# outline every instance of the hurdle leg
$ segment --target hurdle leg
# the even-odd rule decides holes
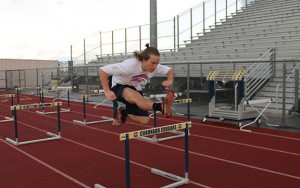
[[[188,123],[186,123],[185,132],[184,131],[185,143],[185,151],[184,155],[185,161],[185,174],[184,178],[167,172],[154,168],[151,169],[151,172],[155,174],[172,180],[176,181],[176,182],[163,187],[164,188],[170,188],[177,187],[186,184],[190,183],[189,182],[188,176],[189,166],[189,144],[188,140],[189,130],[188,126],[189,127]]]
[[[126,174],[126,188],[130,188],[130,166],[129,151],[129,141],[128,134],[126,135],[125,146],[125,158]]]
[[[189,138],[188,140],[189,133],[189,129],[188,124],[186,124],[185,133],[185,179],[189,180],[188,179],[189,165]]]
[[[113,100],[113,123],[111,124],[116,125],[120,125],[120,123],[119,123],[117,118],[118,112],[118,104],[117,100]]]
[[[20,104],[19,93],[20,95],[19,91],[20,92],[17,88],[17,103]]]
[[[57,119],[58,123],[57,121],[58,127],[58,136],[61,137],[61,122],[60,111],[60,107],[58,104],[57,109]]]
[[[14,116],[13,114],[14,118],[14,122],[15,136],[15,141],[9,138],[6,138],[6,141],[14,145],[18,145],[19,141],[18,143],[18,131],[17,122],[17,118],[16,107],[14,107],[13,112]]]

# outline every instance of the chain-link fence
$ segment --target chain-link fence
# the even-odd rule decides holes
[[[297,123],[299,119],[299,73],[300,61],[266,61],[246,62],[242,62],[188,62],[166,63],[175,71],[175,77],[173,86],[173,90],[178,93],[182,93],[182,97],[193,99],[191,115],[199,117],[205,117],[213,111],[218,111],[217,117],[221,118],[232,117],[226,115],[227,113],[236,114],[238,122],[246,120],[252,121],[258,116],[260,124],[268,126],[297,127]],[[59,86],[73,86],[72,94],[78,96],[78,92],[85,93],[89,93],[102,88],[99,76],[99,67],[103,65],[83,66],[73,66],[70,62],[67,66],[61,66],[56,68],[38,69],[30,69],[1,71],[1,80],[2,88],[12,91],[17,87],[25,88],[23,92],[34,94],[38,85],[43,89],[48,89]],[[161,86],[161,82],[167,77],[163,75],[157,75],[143,83],[143,91],[146,96],[151,94],[164,93],[166,89]],[[213,71],[224,77],[218,77],[208,80],[208,75]],[[257,70],[255,75],[249,70],[255,70],[255,66],[267,70],[261,72]],[[250,119],[242,117],[250,111],[254,112]],[[243,75],[238,79],[240,77],[232,77],[239,71],[243,71]],[[255,89],[255,95],[249,97],[249,91]],[[225,71],[229,77],[220,74]],[[250,80],[249,75],[253,76]]]

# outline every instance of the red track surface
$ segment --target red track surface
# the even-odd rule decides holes
[[[119,133],[151,128],[152,124],[147,126],[136,124],[130,121],[123,126],[112,126],[110,122],[85,126],[72,123],[74,119],[83,120],[83,108],[81,102],[71,102],[71,112],[61,113],[62,139],[58,140],[18,146],[13,146],[4,140],[8,137],[14,139],[14,131],[13,122],[0,123],[0,188],[37,187],[93,187],[96,182],[106,187],[115,188],[125,187],[125,175],[124,142],[119,141]],[[198,120],[192,120],[191,134],[189,138],[189,159],[190,163],[189,175],[190,183],[181,187],[247,187],[251,188],[282,187],[300,187],[300,134],[260,128],[248,127],[254,132],[250,133],[239,131],[231,125],[209,122],[203,123]],[[149,172],[152,167],[184,177],[184,138],[178,138],[160,143],[150,143],[139,140],[130,140],[130,163],[131,187],[144,188],[152,188],[164,186],[174,182],[156,175]],[[57,121],[57,114],[42,115],[35,113],[36,109],[18,110],[19,141],[48,137],[45,133],[49,131],[56,133]],[[87,121],[99,120],[100,116],[112,116],[112,108],[100,106],[95,110],[92,104],[87,104]],[[157,122],[159,126],[183,122],[187,118],[177,117],[166,119],[159,117]],[[0,119],[11,115],[9,108],[10,100],[0,102]],[[29,104],[39,101],[37,96],[34,100],[21,101],[22,104]],[[63,102],[65,107],[67,102]]]

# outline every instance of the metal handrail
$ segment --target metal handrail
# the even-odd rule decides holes
[[[244,79],[244,81],[248,83],[246,84],[245,85],[245,92],[246,100],[248,100],[252,98],[255,94],[265,83],[267,81],[271,78],[272,74],[272,66],[270,61],[276,52],[276,48],[269,48],[269,50],[264,53],[258,60],[259,61],[263,60],[267,60],[267,62],[261,63],[255,63],[250,66],[246,71],[246,75]]]
[[[291,72],[291,73],[286,79],[286,81],[290,81],[291,77],[296,75],[295,74],[295,73],[297,69],[300,70],[300,63],[296,65]],[[279,83],[276,87],[276,94],[275,98],[276,102],[276,116],[278,113],[278,98],[279,88],[282,84],[283,83]],[[294,95],[291,96],[294,97]]]

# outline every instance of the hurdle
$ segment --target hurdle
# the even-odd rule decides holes
[[[88,122],[86,118],[86,101],[91,97],[103,95],[103,93],[99,93],[95,94],[91,94],[85,95],[81,95],[81,97],[83,100],[83,121],[77,120],[73,120],[73,122],[79,124],[83,125],[87,125],[101,123],[105,122],[114,121],[114,119],[109,117],[103,116],[101,116],[102,120],[92,121]]]
[[[185,136],[184,132],[175,130],[168,132],[176,135],[172,136],[170,136],[161,138],[157,138],[157,137],[155,134],[152,138],[146,137],[141,137],[138,139],[144,140],[150,142],[159,142],[173,139],[183,137]],[[187,121],[190,121],[190,104],[192,101],[192,99],[190,98],[186,99],[184,99],[174,100],[173,104],[182,104],[186,103],[187,105]],[[156,128],[157,126],[157,113],[155,109],[153,115],[154,120],[154,124],[153,127]],[[164,97],[167,95],[165,94],[161,94],[158,96]],[[189,132],[188,136],[190,134]]]
[[[11,98],[11,106],[15,105],[14,104],[13,99],[15,96],[15,94],[2,94],[1,96],[0,94],[0,98]],[[14,116],[12,113],[12,117],[4,117],[4,120],[0,120],[0,123],[13,121],[14,120]]]
[[[185,170],[184,177],[181,177],[155,168],[151,168],[151,173],[176,181],[174,183],[164,186],[166,188],[177,187],[189,183],[188,175],[189,171],[189,148],[188,135],[189,129],[192,125],[192,121],[187,121],[189,122],[184,122],[176,124],[173,124],[155,128],[140,130],[131,132],[123,133],[120,134],[120,141],[125,141],[125,156],[126,178],[126,188],[130,188],[130,169],[129,148],[129,141],[130,139],[134,139],[146,136],[155,135],[168,132],[171,131],[184,129],[185,137],[185,150],[184,154],[185,158],[184,164],[185,162]]]
[[[75,89],[76,89],[76,86],[56,86],[58,87],[53,87],[52,90],[63,91],[63,93],[54,99],[52,100],[54,101],[58,99],[60,99],[65,95],[67,95],[68,101],[69,103],[70,99],[70,90]],[[72,97],[73,100],[78,101],[76,98]],[[59,92],[58,93],[59,95]],[[69,104],[68,105],[69,107]]]
[[[61,113],[66,112],[70,112],[70,99],[69,90],[73,88],[70,87],[58,87],[51,90],[41,90],[40,93],[40,102],[43,103],[44,103],[44,94],[46,93],[55,92],[59,93],[61,91],[66,92],[60,96],[56,97],[58,98],[53,99],[53,102],[58,99],[60,99],[60,97],[66,94],[67,94],[67,103],[68,107],[67,109],[63,108],[62,107],[60,111]],[[42,108],[42,111],[36,111],[36,113],[45,115],[46,114],[50,114],[57,113],[57,111],[52,111],[46,112],[45,113],[44,108]]]
[[[96,90],[91,90],[92,92],[91,93],[95,94],[99,94],[102,93],[100,94],[104,93],[104,90],[102,89],[98,89]],[[107,98],[101,102],[96,104],[94,107],[95,108],[97,108],[97,106],[104,104],[108,99]]]
[[[114,100],[112,101],[113,105],[113,120],[112,125],[117,125],[117,126],[121,124],[119,123],[117,118],[118,112],[118,104],[117,100]],[[96,110],[99,105],[102,105],[107,101],[109,100],[107,98],[105,99],[101,102],[96,104],[94,107]],[[99,89],[97,90],[93,90],[91,91],[95,94],[99,93],[98,94],[102,93],[100,94],[104,93],[104,90],[103,89]]]
[[[36,89],[37,95],[39,95],[39,90],[40,92],[41,88],[40,86],[37,86],[33,87],[17,87],[15,88],[17,95],[17,103],[20,104],[20,98],[21,90],[30,89]],[[32,100],[32,98],[28,98],[28,100]]]
[[[62,104],[62,102],[54,102],[50,103],[37,103],[25,105],[14,105],[9,108],[13,111],[14,116],[14,120],[15,136],[15,140],[9,139],[11,138],[6,138],[6,141],[9,142],[9,143],[17,146],[22,145],[34,143],[47,141],[60,139],[61,137],[60,115],[60,107]],[[50,133],[52,132],[47,132],[47,135],[51,137],[47,138],[32,140],[27,141],[19,142],[18,128],[17,122],[17,110],[27,109],[38,108],[50,107],[52,106],[56,106],[57,108],[57,124],[58,134]]]

